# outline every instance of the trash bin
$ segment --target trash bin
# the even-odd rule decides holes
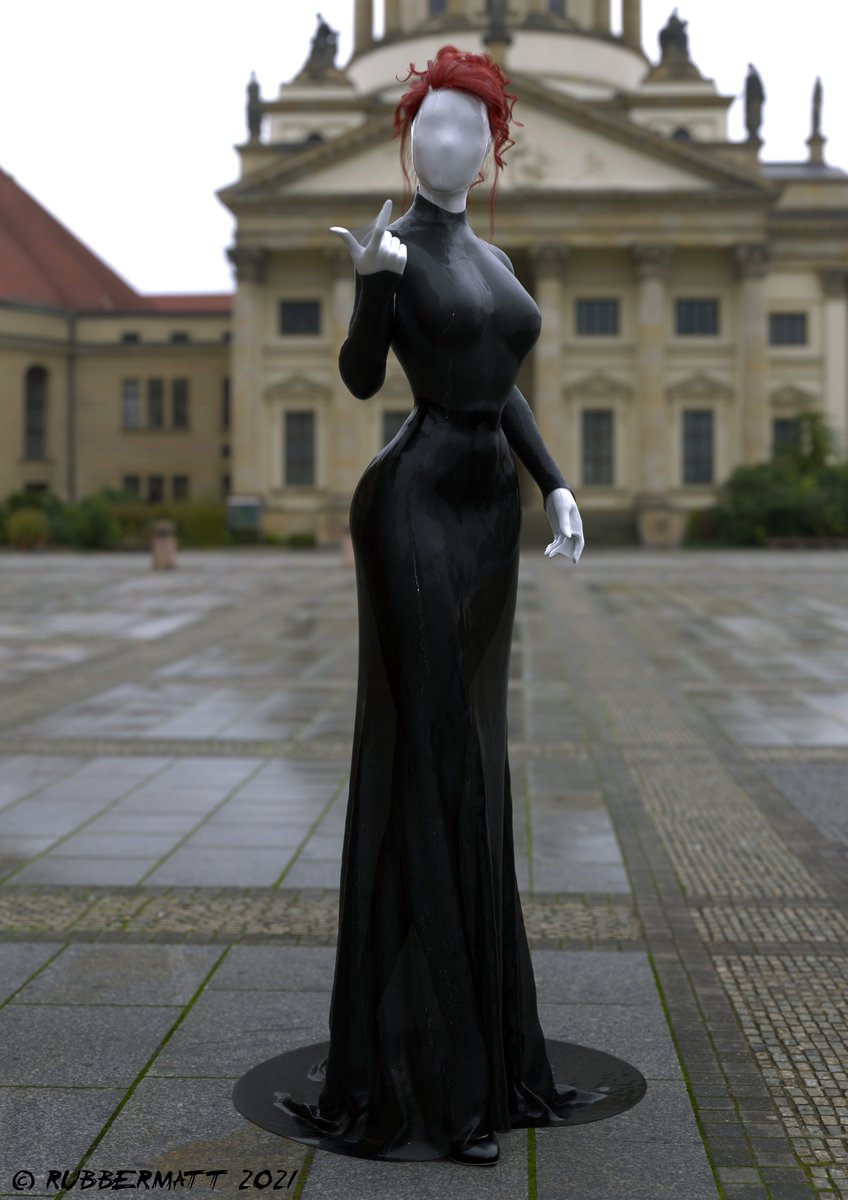
[[[262,498],[257,496],[238,496],[232,495],[227,498],[226,506],[228,531],[237,536],[238,540],[251,540],[258,541],[261,533],[261,517],[263,505]]]
[[[153,522],[151,544],[153,569],[167,569],[176,567],[176,545],[175,524],[173,520],[167,519],[160,519]]]

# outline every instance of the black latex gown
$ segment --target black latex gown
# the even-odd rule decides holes
[[[553,1123],[596,1096],[554,1083],[537,1014],[535,985],[516,884],[507,742],[507,681],[516,596],[521,508],[513,448],[545,495],[566,483],[543,443],[531,411],[513,381],[539,333],[540,311],[513,274],[507,256],[472,233],[465,212],[450,213],[417,194],[410,210],[390,227],[408,248],[404,275],[388,272],[356,278],[356,302],[339,366],[348,389],[363,400],[380,389],[390,345],[407,375],[416,404],[397,436],[370,463],[355,490],[350,512],[359,608],[359,677],[351,773],[340,887],[340,922],[325,1081],[317,1106],[281,1092],[276,1103],[320,1131],[386,1157],[440,1157],[457,1141],[512,1126]]]

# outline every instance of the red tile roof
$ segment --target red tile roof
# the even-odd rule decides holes
[[[234,296],[230,293],[201,293],[199,294],[178,294],[146,295],[145,298],[153,309],[161,312],[230,314]]]
[[[8,174],[0,169],[0,298],[69,309],[110,310],[145,310],[148,303],[30,195]]]
[[[0,301],[29,303],[70,310],[94,312],[229,313],[232,305],[232,294],[141,295],[137,292],[16,182],[14,178],[0,168]]]

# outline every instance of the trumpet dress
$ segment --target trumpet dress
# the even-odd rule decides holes
[[[358,688],[340,884],[339,927],[327,1058],[315,1067],[324,1083],[317,1105],[278,1091],[276,1106],[325,1138],[379,1158],[433,1158],[486,1131],[562,1122],[600,1096],[554,1081],[538,1016],[535,983],[516,880],[507,735],[508,668],[517,590],[521,506],[514,450],[545,495],[567,483],[545,447],[529,406],[514,384],[518,369],[540,333],[540,310],[516,278],[506,254],[475,236],[464,213],[450,213],[417,194],[410,209],[389,228],[408,246],[405,272],[357,276],[354,310],[339,362],[343,379],[354,395],[365,400],[380,389],[390,346],[409,380],[415,405],[396,437],[369,463],[354,492],[350,512],[359,615]]]

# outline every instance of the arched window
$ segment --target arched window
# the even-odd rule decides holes
[[[46,368],[39,366],[33,366],[26,371],[24,395],[24,458],[29,459],[42,459],[46,457],[47,397],[47,384],[48,374]]]

